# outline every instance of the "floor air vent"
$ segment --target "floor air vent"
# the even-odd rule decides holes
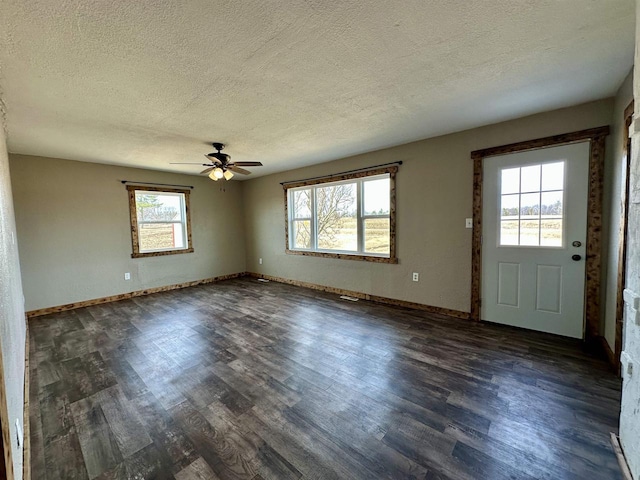
[[[339,297],[340,299],[347,300],[351,301],[356,302],[359,300],[358,298],[345,295],[343,295]]]

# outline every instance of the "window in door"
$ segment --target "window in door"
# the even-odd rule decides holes
[[[565,161],[501,169],[499,246],[522,246],[563,247],[563,229],[564,181]]]

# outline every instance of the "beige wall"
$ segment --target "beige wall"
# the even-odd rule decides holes
[[[4,387],[6,395],[13,462],[13,468],[16,478],[22,478],[22,448],[17,446],[15,421],[18,420],[22,432],[24,432],[23,410],[24,392],[25,340],[26,330],[17,241],[9,169],[4,131],[1,118],[2,105],[0,100],[0,350],[4,380]]]
[[[615,333],[619,244],[619,232],[621,212],[621,198],[626,168],[626,155],[623,157],[623,147],[626,142],[625,134],[624,111],[633,98],[633,73],[631,71],[620,87],[615,98],[611,134],[608,141],[605,168],[604,212],[603,237],[603,307],[602,311],[604,327],[603,333],[612,351],[615,351]]]
[[[247,248],[247,270],[255,272],[323,285],[468,312],[470,303],[471,229],[465,229],[465,217],[472,217],[472,164],[469,152],[478,149],[610,124],[615,103],[609,99],[404,145],[314,166],[250,180],[244,187]],[[395,265],[290,255],[285,254],[284,194],[280,182],[340,172],[399,160],[404,161],[397,176],[397,250],[399,264]],[[411,282],[411,272],[420,272],[420,282]],[[263,264],[259,265],[258,258],[263,258]]]
[[[175,284],[245,271],[245,259],[242,187],[240,182],[214,183],[208,178],[48,158],[10,155],[17,228],[21,252],[21,264],[27,311],[144,289]],[[123,180],[195,186],[191,194],[191,213],[194,253],[132,259],[128,197]],[[124,272],[131,272],[131,281],[124,281]]]

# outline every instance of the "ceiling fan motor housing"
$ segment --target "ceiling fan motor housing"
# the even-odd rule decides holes
[[[219,152],[213,152],[209,154],[206,155],[206,157],[215,159],[219,160],[222,164],[225,164],[229,162],[230,156],[226,154],[222,153],[218,151]]]
[[[261,162],[254,161],[236,162],[231,162],[231,156],[220,151],[226,146],[218,142],[213,142],[212,145],[217,151],[205,155],[206,158],[212,162],[208,164],[201,164],[204,166],[209,167],[202,171],[201,174],[209,174],[209,176],[212,180],[216,181],[221,178],[229,180],[237,173],[244,175],[249,175],[251,172],[240,167],[243,166],[262,166]]]

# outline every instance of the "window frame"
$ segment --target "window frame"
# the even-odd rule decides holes
[[[305,181],[287,183],[283,184],[284,192],[285,230],[285,254],[308,256],[398,264],[396,253],[396,201],[395,196],[396,188],[395,179],[398,168],[395,164],[394,166],[379,168],[348,174],[341,174]],[[316,221],[314,217],[315,189],[320,186],[337,185],[346,183],[356,183],[357,213],[357,241],[358,251],[342,251],[313,249],[315,243],[317,248]],[[375,179],[369,178],[389,174],[389,215],[364,215],[364,182]],[[390,246],[388,255],[364,252],[364,221],[371,218],[389,218],[389,224]],[[305,188],[311,189],[311,217],[304,217],[293,218],[293,213],[289,203],[293,192]],[[307,249],[291,248],[291,242],[293,234],[293,227],[296,221],[304,220],[310,220],[311,248]]]
[[[192,240],[191,220],[190,215],[190,190],[166,188],[154,187],[131,185],[127,185],[128,194],[132,245],[132,258],[139,258],[179,254],[190,253],[194,251]],[[155,192],[158,194],[166,193],[173,194],[182,194],[184,197],[184,222],[179,222],[185,226],[186,233],[185,238],[187,243],[186,248],[158,250],[150,251],[141,251],[139,241],[139,226],[137,217],[136,198],[136,192]],[[175,223],[173,222],[161,222],[164,223]]]

